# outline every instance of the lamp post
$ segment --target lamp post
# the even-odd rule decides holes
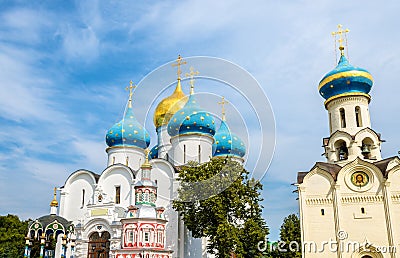
[[[45,239],[45,235],[43,232],[40,238],[40,258],[43,258],[44,256],[44,251],[45,241],[46,237]]]
[[[25,246],[24,257],[29,257],[29,249],[30,239],[29,237],[25,237]]]
[[[74,236],[72,237],[71,238],[71,254],[70,258],[74,258],[75,244],[75,242],[76,240]]]
[[[31,250],[31,249],[33,245],[32,239],[30,239],[29,242],[28,257],[29,258],[30,258]]]
[[[62,256],[60,257],[65,258],[66,258],[67,244],[67,236],[64,234],[62,238]]]

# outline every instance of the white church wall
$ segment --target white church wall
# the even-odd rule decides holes
[[[99,179],[98,185],[106,195],[103,203],[111,202],[115,203],[116,199],[116,187],[120,187],[120,204],[116,204],[125,208],[129,206],[133,201],[131,197],[132,195],[132,185],[134,178],[131,171],[127,168],[123,166],[117,166],[115,167],[111,167],[105,170],[101,175]]]
[[[69,220],[73,221],[77,221],[82,218],[83,218],[86,211],[86,205],[89,203],[94,203],[92,198],[94,191],[95,178],[90,172],[82,170],[76,172],[69,177],[61,193],[60,208],[60,216],[64,217]]]
[[[334,184],[332,176],[326,172],[316,168],[305,177],[302,186],[301,195],[304,198],[302,208],[300,211],[300,216],[303,220],[302,227],[303,225],[302,231],[304,232],[303,241],[306,250],[309,250],[306,257],[321,257],[322,254],[325,257],[336,257],[336,255],[332,255],[327,249],[322,253],[318,251],[322,248],[322,242],[324,241],[335,240],[336,231],[335,231],[333,199],[332,184]],[[319,240],[314,243],[315,240]]]
[[[176,136],[171,138],[171,142],[173,147],[173,163],[178,166],[185,164],[190,161],[195,161],[201,163],[209,161],[212,156],[212,145],[214,140],[211,136],[195,134],[188,135],[182,135]]]
[[[132,146],[125,146],[123,147],[111,147],[106,150],[108,154],[108,160],[107,165],[108,167],[117,164],[122,164],[130,167],[134,170],[139,170],[145,159],[144,149]]]

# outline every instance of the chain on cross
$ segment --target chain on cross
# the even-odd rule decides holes
[[[217,103],[220,105],[221,105],[222,111],[222,120],[225,121],[226,119],[226,115],[225,104],[226,104],[230,103],[224,99],[226,98],[222,97],[222,101]]]
[[[190,73],[186,73],[185,76],[186,78],[190,78],[190,85],[191,91],[190,89],[190,94],[193,94],[194,90],[194,81],[195,81],[194,77],[198,75],[199,75],[199,71],[195,71],[193,66],[191,66],[190,69]]]
[[[334,36],[335,38],[335,44],[336,46],[336,36],[339,36],[339,39],[337,40],[339,43],[339,49],[341,53],[341,55],[344,55],[344,47],[343,42],[346,41],[346,45],[347,45],[347,41],[346,34],[351,31],[348,29],[343,29],[343,27],[340,23],[338,26],[338,30],[334,32],[332,32],[332,36]]]

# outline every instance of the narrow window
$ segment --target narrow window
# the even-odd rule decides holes
[[[115,162],[115,157],[113,157],[112,159],[112,163],[114,166]]]
[[[183,163],[186,164],[186,145],[183,146],[184,150],[184,159]]]
[[[357,127],[362,127],[362,123],[361,114],[360,108],[358,105],[356,108],[355,106],[355,111],[356,121]]]
[[[83,208],[85,203],[85,189],[82,189],[82,197],[81,208]]]
[[[345,111],[342,107],[340,110],[340,116],[341,126],[342,128],[346,128],[346,122],[345,115]]]
[[[201,163],[201,145],[198,145],[198,162]]]
[[[149,242],[149,232],[145,232],[144,235],[144,240],[145,242]]]
[[[324,209],[321,209],[321,215],[324,216],[325,214],[325,213]]]
[[[121,188],[120,186],[116,186],[115,189],[115,202],[116,204],[120,204],[120,192]]]
[[[168,152],[165,156],[165,158],[168,162],[169,161],[169,157]]]
[[[331,113],[329,113],[329,124],[330,132],[332,132],[332,124]]]
[[[133,243],[133,239],[134,235],[133,236],[133,231],[131,231],[133,230],[129,231],[129,243]]]
[[[365,214],[365,208],[362,207],[361,209],[361,213],[364,214]]]

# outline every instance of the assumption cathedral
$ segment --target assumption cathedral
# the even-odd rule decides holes
[[[106,151],[108,156],[106,168],[99,174],[83,169],[73,172],[66,180],[61,188],[59,210],[57,215],[58,202],[55,198],[51,204],[51,214],[38,219],[29,226],[28,238],[43,239],[43,257],[55,257],[122,258],[159,258],[190,257],[214,257],[206,252],[207,240],[193,238],[176,211],[172,207],[172,202],[177,196],[179,183],[178,172],[181,166],[191,161],[202,163],[209,161],[211,157],[229,157],[243,164],[246,151],[245,143],[237,136],[231,132],[225,119],[225,109],[222,107],[222,119],[215,117],[209,112],[202,109],[194,91],[194,72],[191,68],[190,92],[188,96],[184,93],[181,80],[181,65],[187,63],[179,56],[174,65],[178,68],[178,76],[175,89],[172,94],[159,103],[153,116],[157,134],[157,142],[153,144],[149,152],[150,140],[147,130],[139,123],[134,114],[133,85],[128,86],[129,97],[122,120],[111,127],[107,132],[105,138],[107,146]],[[46,256],[46,242],[51,238],[56,238],[55,256]],[[28,239],[24,257],[29,257]],[[55,229],[47,226],[57,224]],[[224,98],[220,104],[226,104]],[[71,230],[65,230],[69,225]]]

